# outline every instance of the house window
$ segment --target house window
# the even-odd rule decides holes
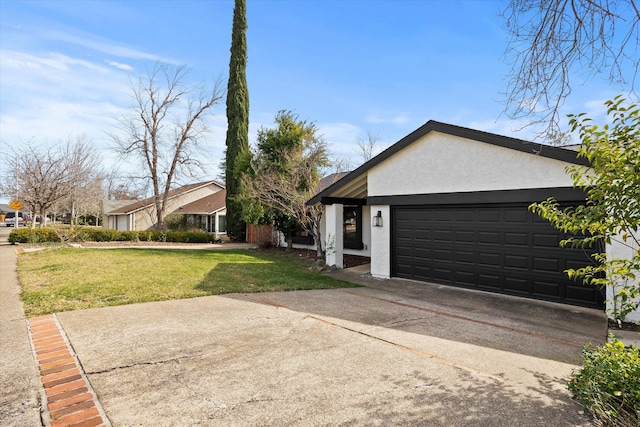
[[[218,224],[218,232],[221,233],[226,233],[227,231],[227,226],[226,215],[219,215],[217,216]]]
[[[298,244],[308,245],[312,245],[316,242],[315,241],[314,237],[307,231],[300,229],[298,229],[293,233],[292,238],[292,242]]]
[[[362,242],[362,207],[358,205],[351,206],[346,204],[343,209],[343,247],[347,249],[354,249],[361,250],[364,246]]]

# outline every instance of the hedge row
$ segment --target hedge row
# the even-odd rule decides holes
[[[100,242],[130,241],[135,242],[144,241],[167,242],[196,243],[210,243],[215,240],[215,236],[204,232],[164,231],[122,231],[98,228],[83,227],[72,229],[55,230],[49,227],[47,228],[34,228],[36,229],[25,228],[14,230],[10,233],[9,240],[10,243],[34,243],[59,242],[62,240],[70,242],[85,242],[89,241]]]

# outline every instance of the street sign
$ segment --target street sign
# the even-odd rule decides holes
[[[23,204],[23,203],[17,200],[15,200],[10,203],[9,204],[10,207],[18,211],[22,209],[24,205]]]

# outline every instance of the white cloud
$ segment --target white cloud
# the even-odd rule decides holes
[[[363,132],[361,128],[353,124],[342,122],[332,123],[318,124],[319,133],[324,137],[325,141],[329,144],[332,151],[338,154],[352,154],[352,147],[354,147],[357,139]]]
[[[133,71],[134,69],[135,68],[127,64],[123,64],[115,61],[111,61],[107,60],[108,61],[104,61],[111,66],[119,69],[125,71]]]
[[[50,141],[64,140],[73,135],[85,134],[104,147],[105,132],[112,126],[113,117],[117,116],[128,103],[128,79],[126,74],[107,66],[53,52],[40,55],[12,50],[1,50],[0,78],[0,91],[2,95],[0,106],[0,137],[4,143],[10,143],[17,140],[33,138]]]
[[[51,40],[60,41],[81,46],[99,52],[118,57],[141,60],[161,61],[166,63],[178,65],[179,62],[168,58],[142,51],[132,47],[124,46],[123,44],[96,37],[90,34],[83,33],[77,35],[59,31],[48,31],[44,33],[44,37]]]

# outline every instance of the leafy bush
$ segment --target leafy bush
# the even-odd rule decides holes
[[[55,242],[59,242],[60,239],[53,229],[49,228],[38,229],[23,228],[16,230],[11,230],[8,241],[13,244],[20,243],[34,243]]]
[[[85,242],[86,241],[104,242],[117,241],[129,241],[133,242],[144,241],[169,242],[194,243],[209,243],[214,241],[215,236],[204,232],[184,231],[121,231],[89,227],[81,227],[71,230],[64,230],[65,241]],[[49,227],[41,229],[33,229],[25,228],[11,231],[9,238],[9,242],[14,244],[19,243],[31,243],[60,242],[60,235],[52,228]]]
[[[583,404],[586,408],[598,421],[607,426],[636,427],[640,425],[640,349],[626,346],[621,342],[612,337],[611,342],[594,348],[587,347],[583,350],[584,364],[580,370],[574,371],[568,387],[574,399]]]
[[[206,224],[203,223],[199,216],[195,217],[191,215],[177,214],[168,215],[165,221],[167,228],[172,231],[200,231],[206,229]]]

